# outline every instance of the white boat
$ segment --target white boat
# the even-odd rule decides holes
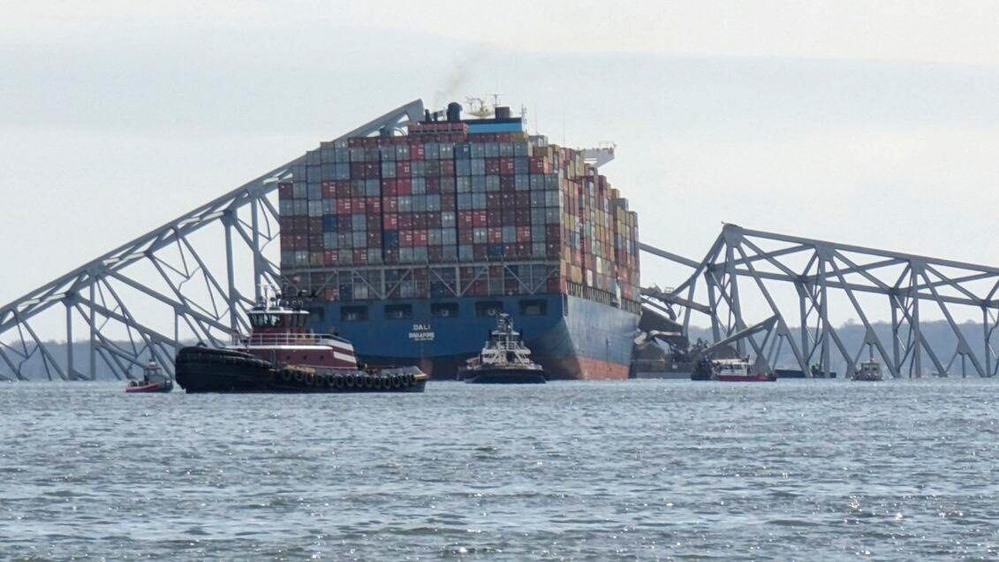
[[[537,384],[546,382],[546,376],[542,366],[532,361],[530,349],[523,343],[521,334],[514,329],[510,316],[501,312],[497,318],[497,327],[491,330],[488,338],[478,356],[468,360],[465,367],[459,373],[466,383],[530,383]]]

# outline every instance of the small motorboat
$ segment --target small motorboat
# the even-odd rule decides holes
[[[155,361],[151,361],[143,368],[143,376],[141,380],[131,380],[124,390],[128,393],[167,393],[173,390],[174,382],[172,378],[167,374],[163,372],[162,368]]]
[[[546,382],[546,377],[542,366],[532,361],[530,349],[524,344],[520,333],[515,330],[509,315],[502,313],[498,315],[496,328],[491,330],[488,338],[478,356],[471,358],[460,372],[461,378],[467,383],[499,383],[503,384],[522,383],[542,384]]]
[[[860,362],[858,369],[852,374],[852,380],[857,381],[883,381],[883,375],[880,363],[872,358],[871,360]]]
[[[865,361],[860,362],[857,369],[852,375],[852,380],[857,381],[883,381],[882,364],[875,359],[874,354],[873,344],[868,343],[869,353],[869,358]]]

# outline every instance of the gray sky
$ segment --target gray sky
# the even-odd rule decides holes
[[[999,3],[963,1],[800,2],[636,1],[619,7],[607,2],[411,2],[370,2],[10,1],[0,0],[0,158],[4,165],[0,303],[6,303],[99,255],[398,105],[420,97],[429,105],[496,93],[512,107],[527,106],[529,126],[558,143],[580,147],[613,140],[619,157],[603,171],[638,209],[642,241],[694,258],[701,258],[725,221],[763,230],[988,264],[999,264],[999,239],[994,234],[999,192],[993,186],[999,167],[999,51],[993,45],[999,29]],[[642,282],[667,286],[680,281],[669,270],[646,258]]]

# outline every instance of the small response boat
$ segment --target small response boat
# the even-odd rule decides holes
[[[172,391],[174,386],[174,381],[168,374],[164,373],[161,367],[155,361],[151,361],[143,368],[143,378],[140,380],[131,380],[124,390],[129,393],[167,393]]]

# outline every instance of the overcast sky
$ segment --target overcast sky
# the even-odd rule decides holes
[[[0,1],[0,160],[3,164],[0,304],[7,302],[396,106],[421,97],[430,107],[500,92],[503,103],[526,108],[529,126],[559,144],[581,147],[615,141],[618,158],[603,171],[638,210],[642,240],[691,258],[703,257],[724,221],[762,230],[988,264],[999,264],[994,217],[999,201],[994,182],[999,173],[999,4],[992,2],[869,1],[757,2],[682,1],[611,2],[364,2]],[[650,258],[643,265],[643,283],[669,286],[680,281]]]

